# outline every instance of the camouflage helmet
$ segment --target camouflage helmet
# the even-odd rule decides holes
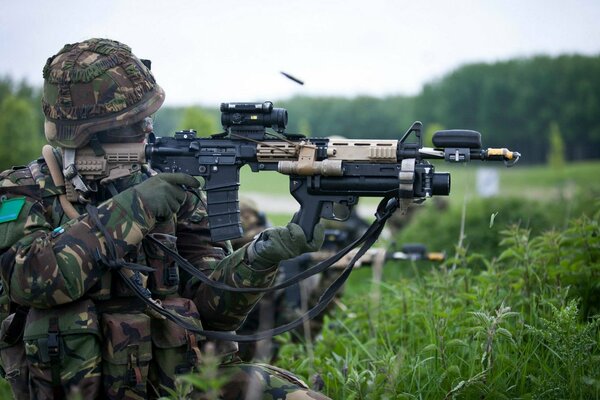
[[[57,54],[49,58],[43,70],[44,83],[42,105],[45,118],[45,135],[50,144],[66,148],[78,148],[86,145],[95,133],[118,128],[122,128],[140,121],[157,111],[164,101],[164,91],[156,82],[150,70],[133,54],[128,46],[113,40],[93,38],[79,43],[65,45]]]

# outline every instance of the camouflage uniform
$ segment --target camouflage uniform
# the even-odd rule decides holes
[[[232,331],[238,327],[261,296],[220,291],[180,273],[175,262],[160,247],[147,239],[150,234],[178,252],[214,280],[234,286],[264,287],[272,284],[277,266],[257,269],[246,263],[246,246],[233,253],[230,244],[211,242],[202,194],[187,192],[177,211],[168,218],[159,218],[151,211],[155,206],[134,189],[150,181],[148,168],[117,180],[111,190],[102,186],[85,200],[96,207],[98,219],[94,219],[82,203],[72,203],[81,216],[69,218],[60,197],[66,193],[65,185],[57,185],[44,160],[39,159],[24,167],[16,167],[0,174],[0,272],[3,288],[0,339],[0,361],[15,397],[47,399],[78,395],[84,398],[120,398],[141,399],[166,395],[177,375],[193,371],[202,359],[202,337],[167,320],[154,318],[116,273],[108,250],[112,242],[118,259],[154,267],[152,272],[132,271],[132,277],[167,308],[200,321],[206,330]],[[45,82],[43,106],[46,117],[46,135],[50,143],[58,143],[62,149],[83,147],[96,133],[131,127],[125,121],[137,122],[156,111],[162,103],[164,94],[146,67],[123,44],[105,39],[94,39],[64,47],[58,55],[49,59],[44,71]],[[293,375],[275,368],[227,362],[222,368],[235,373],[221,393],[222,398],[242,398],[241,391],[258,388],[250,398],[326,398],[311,391]],[[59,82],[78,82],[86,89],[79,92],[71,91]]]

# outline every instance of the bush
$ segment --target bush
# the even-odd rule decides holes
[[[522,198],[508,198],[504,197],[488,198],[474,198],[467,202],[462,246],[470,253],[478,253],[490,258],[498,254],[501,232],[513,224],[530,230],[532,235],[537,235],[546,230],[565,228],[570,216],[585,213],[591,214],[598,209],[598,200],[599,189],[596,185],[570,198],[551,202],[538,201]],[[444,211],[424,212],[429,210],[418,211],[409,225],[396,236],[396,242],[401,243],[424,242],[431,251],[444,251],[448,254],[454,254],[461,230],[462,209],[452,207]]]

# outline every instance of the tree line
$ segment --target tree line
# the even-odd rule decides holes
[[[288,131],[315,136],[339,135],[349,138],[399,138],[418,119],[428,128],[443,129],[472,129],[482,132],[484,146],[505,146],[522,152],[526,163],[545,163],[556,149],[556,140],[563,141],[557,145],[564,149],[564,155],[568,161],[600,158],[600,56],[563,55],[558,57],[540,56],[493,63],[479,63],[462,66],[439,79],[425,85],[419,95],[379,97],[361,96],[353,98],[300,96],[275,102],[275,106],[287,108],[289,112]],[[220,126],[218,109],[203,109],[216,127]],[[182,115],[182,110],[166,109],[163,114],[178,113]]]
[[[22,165],[40,156],[42,147],[46,142],[43,132],[43,115],[41,109],[41,95],[40,90],[32,87],[23,82],[18,84],[7,78],[2,78],[0,84],[0,171],[13,166]]]
[[[353,99],[300,97],[279,103],[290,110],[290,130],[297,131],[309,126],[312,135],[341,135],[351,138],[368,137],[399,138],[415,119],[422,121],[426,127],[434,125],[449,129],[463,128],[481,131],[485,146],[504,146],[520,150],[524,155],[523,161],[531,163],[544,163],[551,148],[552,128],[558,129],[564,142],[565,157],[569,160],[600,158],[600,57],[568,56],[552,57],[540,57],[513,60],[491,64],[474,64],[461,67],[438,80],[425,85],[421,93],[413,97],[394,96],[382,98],[358,97]]]
[[[393,96],[381,97],[359,96],[354,98],[297,96],[286,100],[262,99],[257,101],[274,100],[275,106],[287,108],[289,112],[288,131],[313,136],[339,135],[349,138],[367,138],[398,139],[416,119],[422,121],[427,129],[473,129],[481,132],[485,146],[504,146],[518,150],[524,155],[523,162],[544,164],[559,147],[568,161],[600,158],[600,56],[563,55],[557,57],[539,56],[492,63],[480,63],[465,65],[432,82],[427,83],[419,94],[412,96]],[[3,144],[0,156],[0,167],[5,168],[37,156],[43,141],[43,118],[40,105],[40,90],[23,83],[15,83],[9,78],[0,78],[0,138]],[[220,131],[219,113],[216,104],[214,108],[190,107],[163,107],[156,115],[155,127],[158,135],[169,135],[179,129],[194,128],[203,136]]]

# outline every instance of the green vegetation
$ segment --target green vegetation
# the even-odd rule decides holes
[[[2,145],[0,149],[0,171],[16,165],[23,165],[36,158],[41,154],[41,148],[46,142],[43,133],[43,122],[39,100],[39,93],[22,83],[17,85],[9,79],[0,79],[0,141]]]
[[[436,163],[437,172],[451,171],[452,191],[446,211],[439,211],[428,200],[404,230],[391,239],[397,243],[422,242],[432,251],[444,250],[449,258],[442,266],[425,263],[387,263],[382,284],[371,284],[369,268],[353,271],[338,309],[328,319],[324,331],[308,353],[304,344],[284,344],[278,366],[295,371],[333,398],[353,399],[446,398],[600,398],[600,276],[599,188],[596,184],[600,163],[582,160],[600,157],[600,57],[562,56],[524,59],[464,66],[429,84],[415,97],[397,96],[382,98],[358,97],[353,99],[298,97],[274,103],[290,111],[289,131],[321,136],[340,135],[350,138],[399,138],[415,119],[424,121],[427,139],[435,129],[462,128],[482,131],[484,146],[505,146],[523,153],[523,163],[512,169],[494,166],[500,175],[500,196],[488,199],[478,198],[474,191],[477,167],[485,164],[462,166]],[[44,139],[39,90],[0,78],[0,170],[38,158]],[[167,136],[179,128],[194,128],[202,135],[220,130],[218,110],[191,108],[162,108],[155,117],[156,133]],[[255,174],[244,168],[241,179],[241,192],[277,195],[290,199],[288,177],[274,173]],[[207,356],[203,375],[188,378],[173,395],[184,394],[195,384],[214,391],[222,382],[215,374],[216,361]],[[279,215],[265,208],[274,225],[285,225],[294,210]],[[0,381],[0,398],[8,398],[6,382]]]
[[[178,130],[182,130],[193,129],[197,131],[199,137],[207,136],[215,132],[216,127],[210,115],[201,108],[199,107],[189,107],[185,109],[183,117],[177,129]]]
[[[452,167],[453,189],[449,208],[440,212],[428,201],[406,227],[393,238],[397,243],[422,242],[432,251],[444,250],[449,258],[444,264],[388,262],[384,269],[383,284],[372,284],[370,268],[361,268],[352,273],[340,303],[328,320],[320,338],[310,344],[310,352],[303,344],[291,344],[285,336],[280,339],[284,344],[277,365],[295,372],[333,398],[355,399],[526,398],[600,398],[600,392],[600,258],[600,188],[593,177],[600,172],[599,163],[564,164],[559,175],[551,166],[500,169],[501,196],[485,199],[474,195],[475,165]],[[464,202],[465,206],[464,236],[458,248]]]
[[[597,317],[600,291],[600,228],[597,214],[593,219],[583,216],[572,221],[567,229],[532,235],[530,230],[513,226],[501,232],[502,252],[495,257],[487,257],[461,249],[456,257],[439,266],[423,264],[409,266],[386,264],[384,281],[380,285],[368,284],[368,269],[354,271],[351,282],[342,299],[343,309],[337,309],[328,321],[320,339],[312,344],[313,358],[307,358],[304,345],[284,344],[278,366],[295,371],[314,383],[321,382],[322,391],[333,398],[358,399],[545,398],[597,399],[600,395],[600,321]]]
[[[547,159],[548,159],[548,165],[556,170],[560,170],[564,166],[565,162],[565,145],[559,128],[556,123],[552,123],[550,128],[549,137],[549,142],[550,146]]]

